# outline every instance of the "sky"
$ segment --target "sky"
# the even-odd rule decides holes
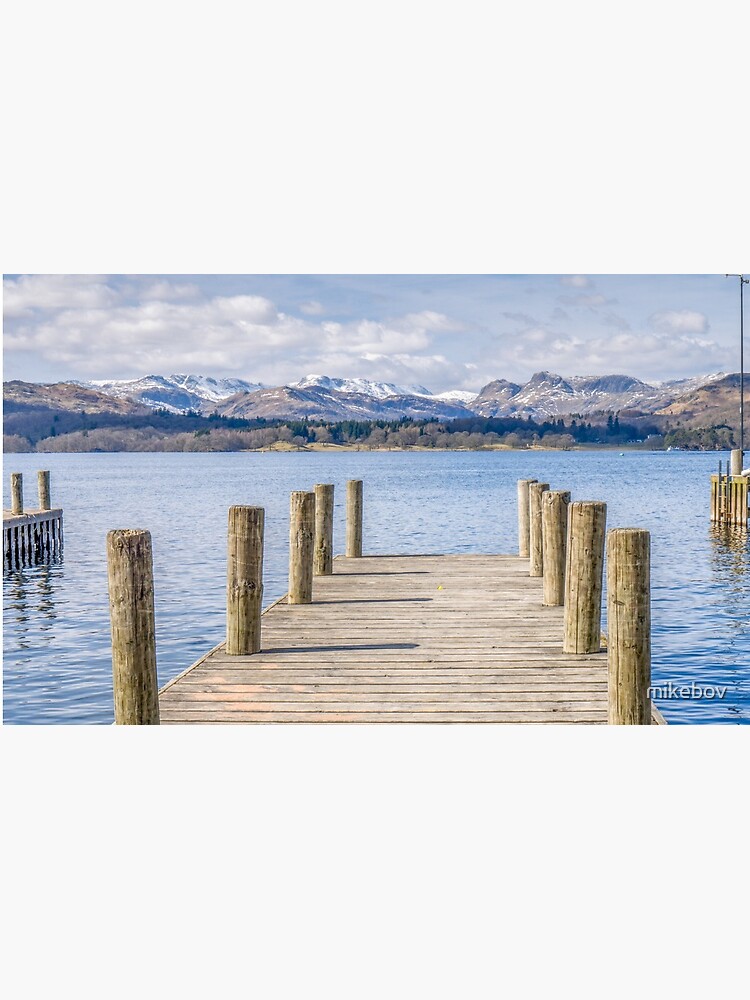
[[[134,378],[148,374],[184,373],[241,378],[267,385],[281,385],[315,374],[425,385],[432,393],[456,389],[475,391],[498,377],[522,383],[537,371],[548,370],[565,376],[622,373],[652,382],[739,369],[739,280],[717,275],[542,275],[12,275],[3,278],[3,378],[36,382]]]

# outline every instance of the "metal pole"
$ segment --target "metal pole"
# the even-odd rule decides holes
[[[747,279],[740,275],[740,301],[741,305],[740,314],[741,335],[740,350],[740,413],[740,449],[744,468],[744,319],[743,296],[743,286]]]
[[[744,466],[744,300],[744,284],[750,283],[750,279],[745,278],[743,274],[726,274],[725,277],[736,276],[740,282],[740,433],[739,448],[742,458],[742,463]]]

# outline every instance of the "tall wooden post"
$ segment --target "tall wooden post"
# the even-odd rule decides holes
[[[314,557],[314,575],[333,575],[333,526],[334,504],[334,484],[316,484],[314,488],[315,500],[315,534]]]
[[[609,724],[650,725],[652,720],[649,690],[651,682],[650,566],[650,533],[645,529],[617,528],[609,531],[607,536],[608,684]]]
[[[315,531],[315,496],[313,492],[295,491],[291,493],[290,516],[290,547],[288,604],[304,604],[312,602],[314,537]]]
[[[107,536],[108,579],[111,628],[115,723],[120,724],[154,725],[159,723],[159,710],[156,662],[152,548],[150,531],[125,529],[110,531]]]
[[[565,585],[565,561],[566,553],[568,508],[570,501],[570,491],[546,491],[542,496],[543,581],[543,606],[560,606],[564,605]]]
[[[263,581],[264,509],[250,506],[231,506],[228,515],[227,609],[226,651],[228,655],[247,655],[259,652],[261,648],[261,622]]]
[[[740,476],[743,468],[743,461],[744,457],[741,449],[732,449],[731,454],[730,475],[735,476]]]
[[[21,473],[15,472],[11,474],[11,512],[15,515],[23,513],[23,478]]]
[[[518,516],[519,558],[529,558],[530,553],[529,520],[529,485],[538,481],[535,479],[520,479],[517,484]]]
[[[363,480],[347,480],[346,505],[346,556],[352,558],[360,558],[362,554],[362,548],[363,496]]]
[[[601,645],[601,613],[606,512],[606,503],[593,501],[576,501],[569,504],[565,585],[565,599],[563,653],[584,654],[598,652]]]
[[[549,490],[549,484],[536,482],[529,484],[529,541],[530,557],[529,576],[534,577],[541,577],[543,573],[542,511],[542,493]]]
[[[50,495],[50,475],[49,471],[45,471],[39,470],[37,474],[38,482],[38,494],[39,510],[51,510]]]

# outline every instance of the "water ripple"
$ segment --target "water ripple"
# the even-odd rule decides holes
[[[354,453],[15,455],[13,465],[32,482],[40,465],[51,469],[53,501],[65,509],[65,554],[61,563],[7,574],[4,579],[4,721],[12,723],[111,723],[112,691],[105,544],[106,532],[113,527],[147,527],[153,534],[159,682],[163,684],[223,638],[227,508],[234,503],[251,503],[266,507],[265,604],[286,591],[289,491],[324,482],[336,483],[335,526],[336,551],[340,551],[344,535],[344,482],[351,477],[364,479],[366,500],[365,547],[369,552],[513,552],[516,546],[516,479],[531,476],[572,491],[574,499],[606,499],[609,525],[642,526],[652,531],[653,683],[727,685],[723,700],[672,699],[658,703],[670,723],[750,723],[750,550],[744,530],[713,530],[708,523],[708,477],[718,462],[715,454],[629,452],[621,458],[614,452]]]

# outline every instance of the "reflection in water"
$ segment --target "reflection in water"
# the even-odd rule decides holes
[[[742,660],[742,649],[750,632],[750,619],[748,615],[748,605],[750,601],[750,537],[747,529],[739,526],[713,525],[710,530],[711,545],[710,562],[717,602],[717,612],[722,615],[726,645],[727,673],[736,686],[735,701],[747,703],[750,699],[750,665]],[[727,712],[738,718],[743,714],[741,704],[726,705]]]
[[[711,566],[719,585],[728,584],[731,589],[737,588],[740,593],[747,593],[750,588],[750,536],[747,529],[743,527],[711,525]]]
[[[54,590],[55,579],[60,577],[62,571],[60,560],[49,563],[5,573],[3,590],[6,622],[9,618],[13,620],[16,641],[19,649],[31,649],[39,646],[39,642],[48,643],[52,641],[54,625],[58,616]]]

